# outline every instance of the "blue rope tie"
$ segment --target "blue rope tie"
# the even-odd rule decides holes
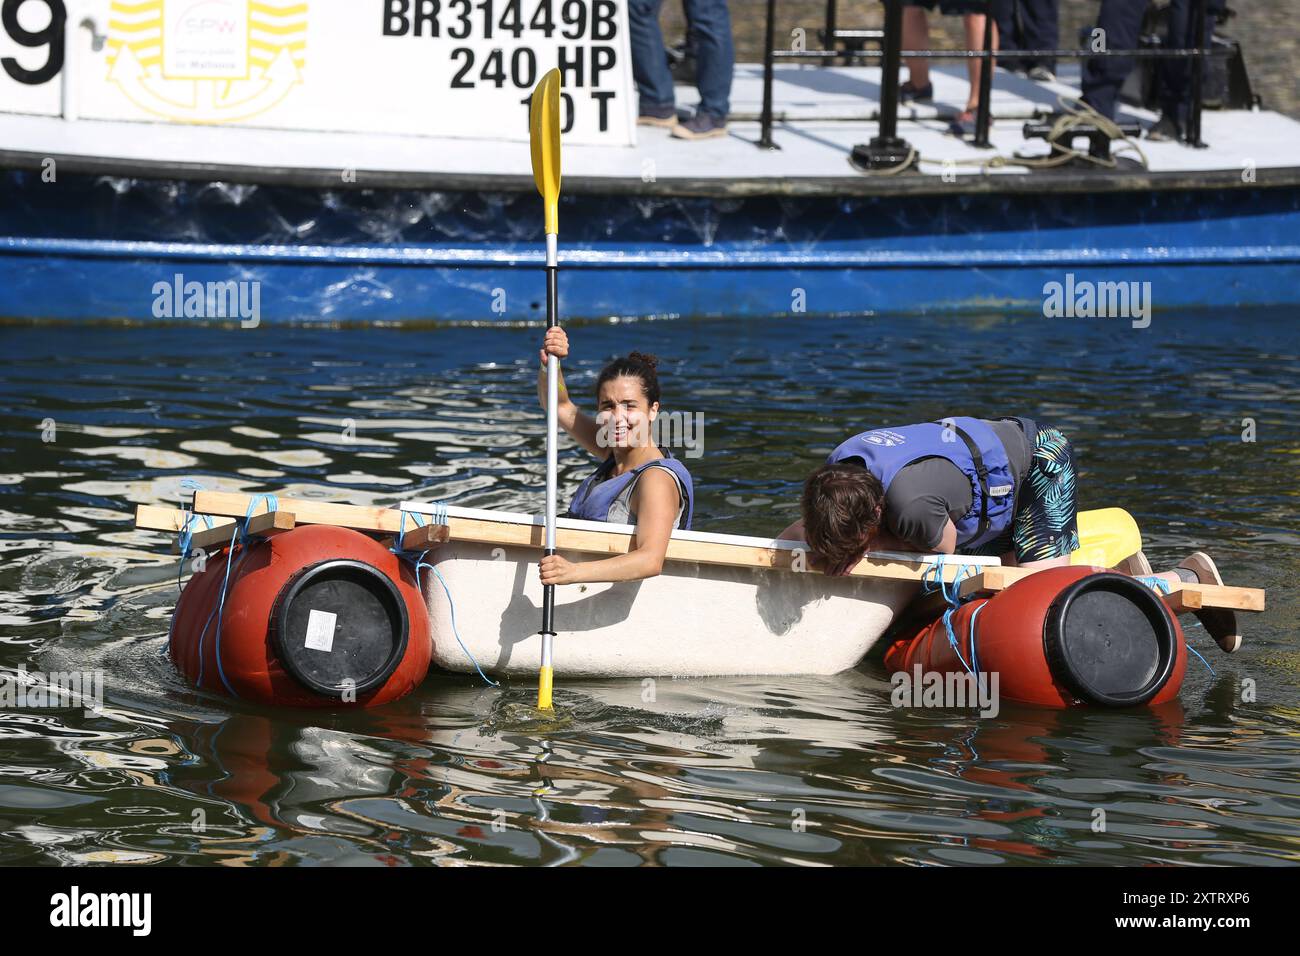
[[[968,673],[975,675],[979,672],[969,664],[962,653],[952,622],[952,617],[969,598],[963,598],[960,593],[960,585],[963,580],[978,573],[977,566],[968,564],[959,566],[949,589],[949,583],[944,580],[942,572],[946,564],[946,555],[939,554],[922,577],[923,595],[939,590],[948,606],[942,618],[950,645],[959,660]],[[970,622],[970,644],[972,659],[976,661],[974,621],[982,607],[972,615]],[[930,579],[931,570],[934,572],[934,580]]]
[[[231,540],[227,548],[227,560],[225,574],[220,592],[217,614],[215,653],[219,676],[224,687],[235,699],[240,697],[230,683],[224,672],[221,644],[224,609],[232,568],[236,535],[240,543],[240,565],[248,554],[252,545],[263,538],[248,533],[248,525],[253,515],[253,510],[260,502],[266,501],[268,512],[279,510],[276,496],[272,494],[259,494],[250,497],[245,516],[232,531]],[[200,636],[200,684],[202,676],[202,643],[204,634]]]
[[[969,624],[970,636],[970,646],[972,662],[972,673],[978,676],[980,672],[978,658],[976,636],[976,620],[983,609],[987,606],[987,601],[985,604],[981,604],[972,614]]]
[[[420,514],[403,510],[400,514],[398,533],[390,550],[401,559],[412,563],[417,587],[423,595],[423,587],[420,577],[420,569],[425,568],[431,570],[440,582],[448,600],[453,633],[455,639],[484,682],[492,687],[500,687],[499,683],[489,678],[482,669],[459,635],[456,619],[454,600],[446,581],[436,567],[424,561],[427,550],[417,554],[413,551],[407,551],[402,548],[406,519],[409,514],[417,527],[424,526],[424,521]],[[430,514],[433,524],[448,524],[447,506],[440,502],[434,502]]]
[[[1155,576],[1142,576],[1135,578],[1151,589],[1166,595],[1170,594],[1172,590],[1171,584],[1162,578]]]
[[[1191,644],[1185,641],[1185,645],[1186,649],[1196,656],[1210,672],[1211,676],[1217,676],[1217,675],[1214,669],[1209,663]]]
[[[1170,594],[1172,590],[1171,584],[1163,578],[1152,576],[1141,576],[1136,579],[1151,589],[1166,595]],[[1185,639],[1185,647],[1200,660],[1209,671],[1212,676],[1217,676],[1215,670],[1203,656]]]

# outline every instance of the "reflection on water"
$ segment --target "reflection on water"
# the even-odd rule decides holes
[[[1246,649],[1226,659],[1195,625],[1188,634],[1216,671],[1194,664],[1179,704],[1139,713],[1005,709],[993,720],[958,711],[893,711],[879,662],[829,678],[557,682],[557,702],[572,719],[546,734],[511,717],[532,698],[526,681],[494,690],[466,676],[434,674],[414,697],[370,713],[277,713],[196,692],[181,681],[162,652],[177,581],[165,539],[131,529],[135,504],[177,502],[186,478],[207,488],[385,504],[416,497],[528,512],[539,507],[544,484],[543,422],[534,402],[535,331],[491,329],[381,330],[0,328],[5,357],[0,505],[0,669],[7,675],[102,669],[106,701],[97,714],[76,705],[0,709],[0,863],[470,864],[909,863],[1273,863],[1300,860],[1300,654],[1295,647],[1297,610],[1300,334],[1285,316],[1252,313],[1231,318],[1159,315],[1148,331],[1097,321],[1046,327],[1037,319],[648,323],[574,328],[570,387],[585,393],[605,357],[635,347],[662,355],[666,408],[704,415],[704,456],[690,462],[699,489],[697,528],[770,534],[790,521],[801,476],[850,430],[961,413],[1029,413],[1064,426],[1079,446],[1084,506],[1122,505],[1138,516],[1157,564],[1204,546],[1234,582],[1269,588],[1269,612],[1248,620]],[[561,490],[573,491],[589,465],[573,450],[561,456]]]

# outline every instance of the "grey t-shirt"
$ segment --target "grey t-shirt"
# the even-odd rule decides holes
[[[925,458],[907,465],[897,473],[886,492],[883,518],[887,529],[903,541],[925,551],[933,551],[940,542],[947,520],[957,521],[972,508],[973,490],[970,480],[960,468],[944,458]],[[1027,473],[1032,455],[1028,440],[1018,423],[1011,421],[987,421],[1006,450],[1013,474],[1017,477],[1016,492],[1018,498],[1021,481]]]

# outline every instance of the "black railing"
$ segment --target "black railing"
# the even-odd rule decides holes
[[[882,159],[875,166],[896,165],[885,160],[900,155],[916,160],[915,151],[897,136],[898,73],[901,60],[915,58],[956,60],[978,58],[993,61],[1001,51],[992,50],[993,17],[991,0],[988,5],[982,49],[901,50],[901,0],[879,0],[885,7],[884,31],[837,29],[837,0],[827,0],[826,25],[820,37],[831,48],[819,50],[777,50],[773,48],[776,0],[767,0],[760,148],[779,148],[772,138],[774,69],[776,60],[862,61],[883,60],[878,137],[872,140],[872,146],[880,145]],[[1076,49],[1008,50],[1003,54],[1018,59],[1068,59],[1085,60],[1101,57],[1164,58],[1192,58],[1191,97],[1184,141],[1199,148],[1207,145],[1201,140],[1204,76],[1208,56],[1232,56],[1232,50],[1200,46],[1183,49],[1151,48],[1097,51]],[[981,70],[973,145],[990,148],[992,68]],[[1205,37],[1206,0],[1194,0],[1193,18],[1197,37]],[[869,51],[862,46],[872,40],[880,40],[882,49]],[[845,49],[835,46],[841,39],[851,45]]]

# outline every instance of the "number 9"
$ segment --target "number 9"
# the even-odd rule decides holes
[[[0,16],[5,31],[14,42],[23,47],[35,48],[48,44],[50,48],[47,61],[40,69],[32,70],[24,68],[13,57],[5,57],[0,62],[7,74],[16,81],[28,85],[39,85],[48,81],[58,74],[64,63],[64,34],[66,19],[66,10],[63,0],[38,0],[47,6],[51,14],[49,25],[38,31],[28,31],[18,23],[18,11],[27,0],[3,0]]]

